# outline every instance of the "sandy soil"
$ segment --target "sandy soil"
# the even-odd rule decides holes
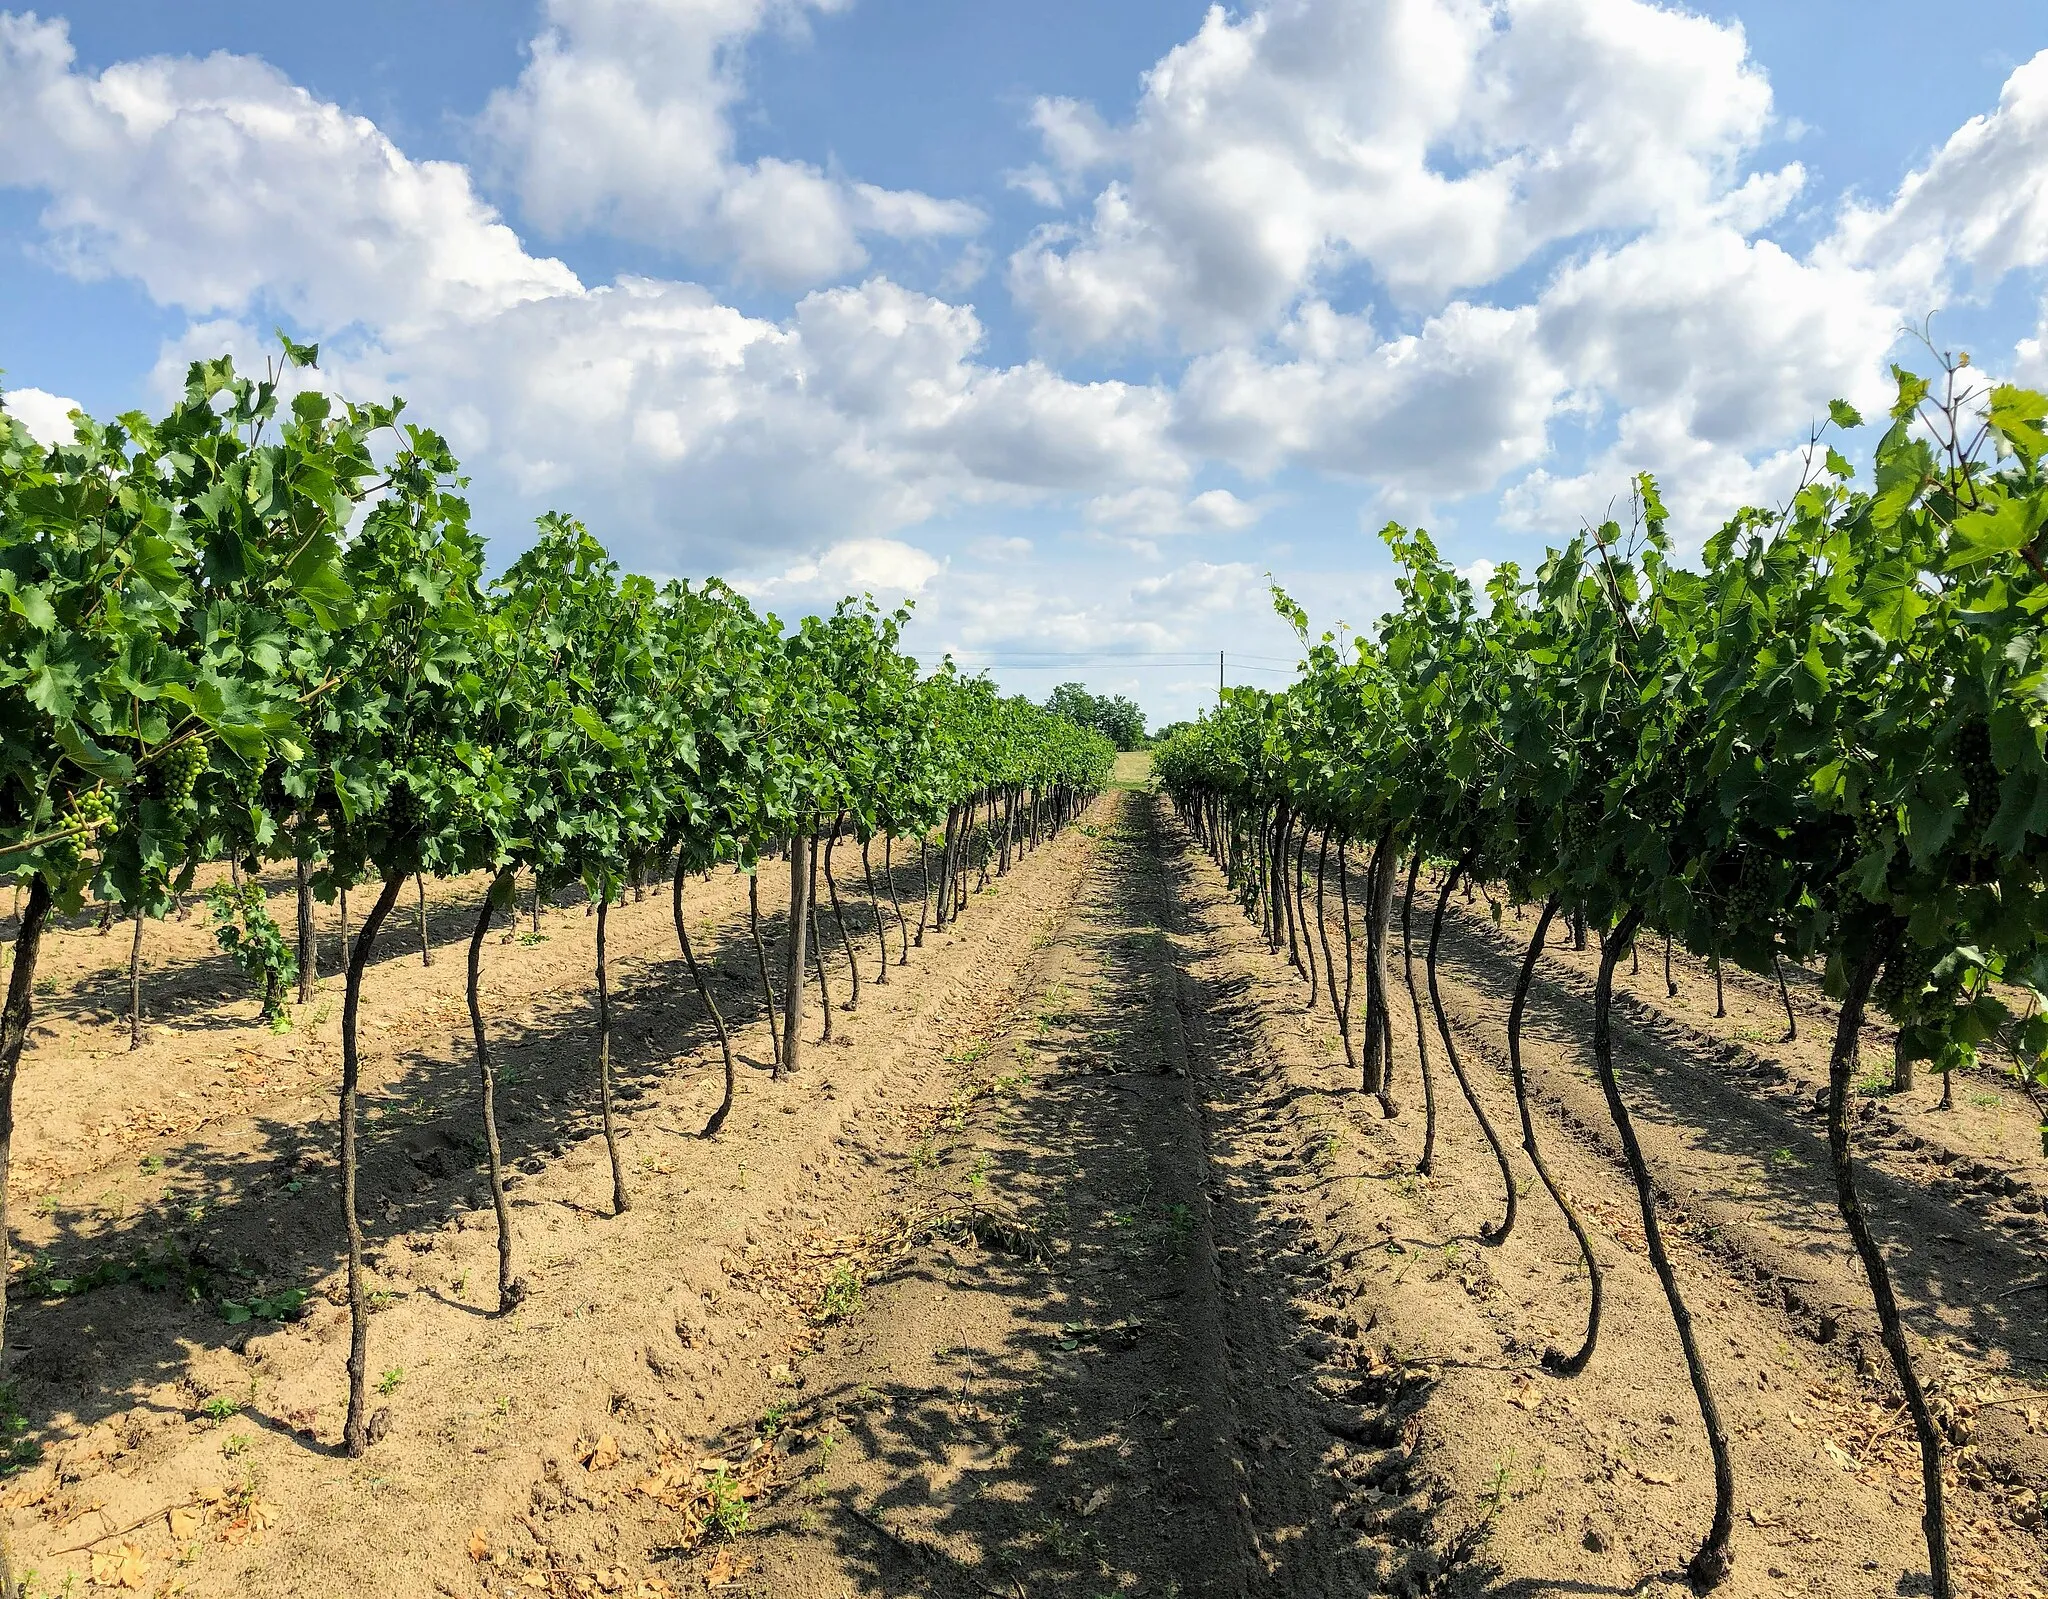
[[[695,1136],[718,1093],[717,1048],[674,951],[665,892],[612,912],[632,1210],[613,1218],[592,1086],[590,923],[579,906],[544,914],[544,943],[493,939],[486,987],[509,1083],[501,1099],[528,1302],[495,1315],[492,1216],[479,1174],[459,948],[481,884],[447,884],[429,904],[437,959],[424,970],[401,917],[365,1001],[375,1092],[364,1181],[380,1310],[371,1348],[387,1435],[356,1463],[337,1451],[344,1387],[331,1122],[338,1054],[327,994],[277,1037],[193,924],[151,930],[153,1037],[126,1056],[124,938],[62,932],[24,1083],[23,1241],[72,1292],[35,1298],[17,1271],[8,1403],[45,1452],[0,1497],[39,1584],[199,1594],[992,1594],[997,1596],[1672,1593],[1710,1504],[1703,1439],[1590,1068],[1588,957],[1561,950],[1541,970],[1525,1046],[1545,1149],[1592,1224],[1608,1287],[1599,1356],[1574,1380],[1541,1369],[1544,1347],[1577,1342],[1586,1290],[1575,1247],[1518,1153],[1521,1219],[1504,1245],[1477,1238],[1502,1205],[1499,1176],[1439,1057],[1440,1169],[1419,1180],[1420,1096],[1395,950],[1400,1118],[1357,1095],[1329,1024],[1155,795],[1131,788],[1019,864],[849,1013],[791,1082],[768,1082],[741,879],[690,885],[690,903],[747,1060],[738,1113],[716,1141]],[[1914,1457],[1833,1211],[1813,1103],[1826,1007],[1807,992],[1800,1042],[1780,1047],[1776,989],[1731,976],[1725,1022],[1699,969],[1683,968],[1675,1004],[1648,949],[1616,1045],[1737,1457],[1737,1595],[1909,1595],[1922,1583]],[[1965,1592],[1982,1599],[2048,1593],[2039,1535],[2048,1347],[2018,1284],[2040,1273],[2025,1199],[2037,1169],[1988,1105],[1932,1114],[1871,1096],[1868,1190],[1927,1370],[1954,1422],[1952,1526]],[[1511,1126],[1501,1038],[1517,927],[1478,904],[1447,930],[1443,993],[1485,1107]],[[296,1286],[313,1294],[297,1319],[229,1321],[224,1312]]]

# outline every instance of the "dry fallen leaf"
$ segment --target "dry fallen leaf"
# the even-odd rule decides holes
[[[1515,1392],[1512,1397],[1512,1402],[1526,1411],[1533,1411],[1539,1408],[1543,1402],[1542,1391],[1532,1382],[1524,1382]]]
[[[736,1574],[736,1564],[731,1546],[723,1546],[718,1551],[705,1574],[704,1580],[707,1587],[717,1587],[732,1583]]]
[[[1079,1514],[1084,1517],[1094,1516],[1109,1500],[1112,1492],[1106,1487],[1098,1487],[1088,1497],[1085,1502],[1079,1506]]]
[[[479,1527],[474,1529],[467,1545],[468,1553],[473,1562],[483,1563],[492,1559],[492,1552],[484,1529]]]
[[[203,1523],[203,1513],[195,1507],[181,1506],[168,1511],[168,1526],[170,1535],[174,1540],[183,1541],[195,1535]]]
[[[1638,1468],[1636,1473],[1641,1480],[1648,1484],[1662,1486],[1674,1486],[1675,1479],[1669,1475]]]
[[[588,1471],[604,1470],[616,1465],[621,1457],[620,1447],[614,1435],[605,1433],[579,1457]]]
[[[92,1581],[96,1586],[119,1589],[140,1590],[148,1586],[147,1560],[141,1549],[132,1543],[123,1543],[109,1554],[93,1554],[91,1561]]]

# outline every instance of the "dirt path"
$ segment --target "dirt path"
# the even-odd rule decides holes
[[[895,1214],[953,1218],[869,1287],[864,1307],[800,1369],[801,1485],[760,1520],[760,1592],[828,1596],[847,1592],[1216,1595],[1338,1592],[1347,1580],[1328,1518],[1310,1400],[1290,1385],[1300,1376],[1288,1241],[1275,1235],[1270,1157],[1217,1119],[1207,1092],[1240,1039],[1219,1032],[1222,1000],[1194,970],[1209,956],[1208,931],[1186,915],[1184,863],[1163,870],[1160,819],[1150,795],[1129,794],[1073,910],[1019,976],[1016,1000],[964,1061],[952,1098],[878,1143]]]

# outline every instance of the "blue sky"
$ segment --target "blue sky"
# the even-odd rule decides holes
[[[1190,712],[1213,687],[1218,648],[1239,680],[1282,682],[1291,646],[1264,599],[1269,571],[1326,623],[1368,624],[1390,593],[1374,529],[1389,517],[1426,522],[1460,563],[1531,559],[1654,469],[1690,537],[1797,479],[1797,443],[1832,394],[1877,400],[1904,321],[1924,317],[1992,372],[2048,383],[2042,340],[2048,185],[2048,10],[2019,0],[1969,7],[1968,27],[1929,28],[1924,7],[1844,2],[1681,10],[1622,0],[1275,0],[1268,8],[1047,0],[605,0],[297,8],[103,1],[71,12],[0,12],[0,372],[30,425],[163,402],[187,358],[225,348],[255,358],[275,323],[324,342],[326,379],[351,392],[400,392],[458,443],[502,559],[544,508],[573,510],[639,570],[730,575],[784,615],[858,588],[917,600],[914,646],[992,665],[1006,686],[1040,695],[1063,675],[1136,696],[1157,719]]]

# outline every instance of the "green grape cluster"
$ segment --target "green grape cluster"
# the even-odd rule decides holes
[[[420,814],[417,800],[405,776],[401,773],[393,782],[388,793],[386,812],[390,826],[400,832],[408,832],[417,826]]]
[[[1996,816],[2000,799],[2000,775],[1993,760],[1988,727],[1981,721],[1971,721],[1960,730],[1953,747],[1953,759],[1967,796],[1966,806],[1958,825],[1957,836],[1967,849],[1978,846]]]
[[[1775,908],[1775,900],[1761,857],[1752,851],[1744,851],[1740,856],[1735,881],[1727,896],[1729,922],[1732,926],[1750,927],[1768,920]]]
[[[264,771],[262,767],[254,764],[246,764],[235,775],[235,791],[249,809],[261,808]]]
[[[83,862],[88,845],[93,836],[115,824],[118,813],[118,802],[113,792],[105,788],[96,788],[75,796],[59,818],[57,827],[69,835],[45,846],[45,859],[60,872],[72,872]]]
[[[1881,1009],[1896,1021],[1906,1020],[1915,1003],[1931,981],[1939,956],[1939,951],[1908,941],[1903,943],[1891,956],[1872,990],[1872,996]]]
[[[164,757],[162,766],[164,797],[174,812],[182,812],[190,807],[197,784],[209,761],[209,746],[204,738],[194,737],[174,746]]]

